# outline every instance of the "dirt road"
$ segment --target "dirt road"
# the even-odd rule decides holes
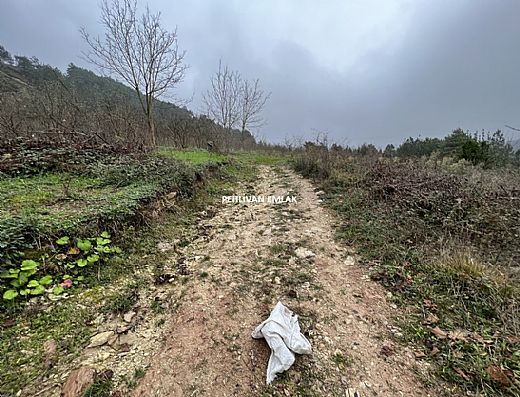
[[[238,186],[235,193],[239,195],[296,195],[297,203],[231,203],[214,205],[218,214],[199,225],[199,237],[186,248],[186,256],[194,259],[188,262],[188,270],[197,277],[192,278],[166,333],[167,337],[133,392],[132,396],[296,396],[350,396],[357,390],[363,396],[426,396],[430,393],[421,387],[414,372],[425,370],[415,361],[413,353],[393,341],[392,334],[399,331],[391,324],[396,311],[386,300],[386,292],[367,277],[367,268],[357,264],[354,253],[334,242],[333,234],[334,218],[323,206],[310,183],[288,170],[263,166],[255,184]],[[278,299],[299,315],[302,329],[312,343],[313,356],[298,356],[295,365],[270,387],[265,387],[265,371],[270,352],[264,340],[252,340],[250,335],[255,326],[265,319]]]

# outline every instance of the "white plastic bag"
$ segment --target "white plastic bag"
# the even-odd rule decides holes
[[[311,354],[312,352],[310,343],[300,331],[298,320],[298,316],[280,302],[278,302],[272,311],[268,319],[261,323],[252,333],[252,337],[256,339],[265,338],[271,349],[271,353],[267,369],[267,374],[266,381],[269,385],[275,378],[277,373],[285,371],[291,367],[295,360],[294,353],[303,354]]]

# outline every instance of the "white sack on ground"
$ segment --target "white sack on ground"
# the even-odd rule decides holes
[[[280,302],[278,302],[272,311],[268,319],[261,323],[252,333],[252,337],[258,339],[265,338],[271,349],[271,353],[268,365],[266,381],[269,385],[275,378],[277,373],[285,371],[291,367],[295,360],[294,353],[303,354],[311,354],[312,352],[310,343],[300,331],[300,327],[298,321],[298,316]]]

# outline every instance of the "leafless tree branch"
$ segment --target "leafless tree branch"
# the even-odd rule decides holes
[[[90,47],[90,51],[83,54],[87,60],[98,67],[109,75],[116,77],[131,86],[135,90],[142,109],[146,116],[151,145],[156,146],[156,138],[154,116],[154,101],[181,82],[185,74],[187,67],[184,63],[185,52],[178,49],[177,33],[176,29],[172,32],[165,30],[160,23],[160,13],[152,14],[147,6],[141,17],[137,16],[137,0],[104,0],[101,6],[101,24],[106,30],[103,38],[90,36],[82,27],[81,34]]]

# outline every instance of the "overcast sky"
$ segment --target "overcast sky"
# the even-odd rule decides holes
[[[202,111],[201,98],[220,59],[249,78],[260,78],[264,88],[272,93],[264,113],[268,123],[258,135],[276,143],[295,136],[311,137],[317,131],[328,132],[329,140],[344,144],[374,143],[379,146],[399,142],[409,136],[444,136],[454,128],[495,130],[507,124],[520,127],[520,0],[272,0],[152,0],[148,2],[152,11],[161,11],[164,26],[173,29],[178,26],[179,46],[187,51],[186,62],[191,66],[176,95],[183,98],[195,97],[189,107],[196,112]],[[63,70],[70,62],[89,67],[80,57],[84,45],[78,30],[83,25],[90,33],[100,33],[98,0],[0,0],[0,43],[12,53],[36,57]]]

